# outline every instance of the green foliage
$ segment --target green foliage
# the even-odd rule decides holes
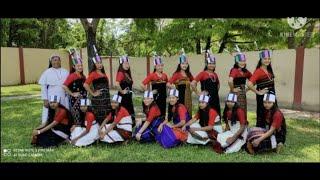
[[[66,19],[44,19],[46,18],[39,19],[33,18],[27,19],[21,18],[23,19],[14,18],[16,19],[1,19],[1,38],[1,46],[12,47],[17,47],[42,48],[50,48],[55,49],[64,48],[71,44],[73,40],[70,38],[70,34],[71,28]]]
[[[305,47],[309,48],[319,46],[319,19],[312,18],[308,18],[308,23],[300,29],[295,30],[288,25],[286,17],[282,19],[232,18],[187,18],[183,19],[139,18],[133,19],[101,19],[98,25],[96,34],[97,46],[102,55],[111,55],[116,56],[124,54],[131,56],[142,56],[151,55],[155,52],[160,55],[171,56],[179,53],[182,47],[186,53],[199,53],[207,48],[211,49],[213,53],[234,52],[236,43],[242,51],[249,51],[266,48],[277,49],[295,48],[306,41]],[[85,32],[79,19],[0,19],[0,24],[1,46],[18,46],[40,48],[68,48],[70,47],[83,48],[87,46],[87,41]],[[307,30],[312,24],[314,28],[309,34]],[[306,38],[310,35],[310,39]],[[258,46],[256,48],[255,41]]]

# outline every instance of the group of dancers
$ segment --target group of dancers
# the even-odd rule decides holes
[[[61,67],[61,59],[59,55],[52,55],[49,60],[49,68],[40,76],[41,93],[43,102],[42,121],[41,125],[32,131],[32,145],[44,147],[57,146],[65,141],[75,146],[87,146],[99,141],[107,143],[127,142],[134,139],[142,143],[156,142],[165,148],[172,148],[182,144],[192,144],[209,145],[216,153],[233,153],[243,149],[252,154],[267,151],[273,151],[280,152],[284,145],[286,138],[286,125],[284,117],[277,104],[274,81],[275,76],[272,69],[271,62],[272,55],[270,50],[264,50],[260,52],[257,66],[253,74],[246,68],[246,54],[238,52],[234,56],[234,66],[230,69],[228,84],[230,91],[225,98],[225,107],[221,113],[219,94],[220,84],[218,72],[215,72],[217,59],[210,51],[205,53],[204,69],[194,77],[191,72],[187,55],[183,51],[179,57],[176,70],[170,78],[164,71],[164,64],[161,56],[155,56],[153,60],[154,70],[142,82],[138,82],[144,92],[142,105],[145,118],[137,118],[133,101],[133,80],[128,56],[119,57],[119,65],[116,77],[116,87],[118,92],[110,97],[109,80],[105,72],[102,61],[95,48],[95,56],[91,58],[93,66],[87,78],[83,73],[82,60],[78,52],[74,49],[70,51],[73,65],[70,73]],[[257,107],[256,114],[256,127],[250,127],[247,118],[247,101],[246,94],[249,90],[256,94]],[[196,94],[198,101],[197,110],[193,113],[192,93]],[[200,81],[201,91],[196,88]]]

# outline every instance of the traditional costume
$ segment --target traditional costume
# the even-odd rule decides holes
[[[218,93],[219,81],[218,75],[215,72],[211,73],[210,73],[205,70],[201,72],[195,77],[195,81],[199,82],[200,80],[201,86],[201,91],[207,91],[209,96],[210,96],[209,102],[210,106],[216,110],[220,117],[221,112],[220,111],[220,102]],[[206,57],[206,64],[211,63],[215,64],[216,62],[216,60],[214,56],[210,54]]]
[[[276,149],[279,143],[280,143],[284,144],[286,140],[286,132],[287,132],[285,119],[280,109],[276,109],[274,113],[272,110],[266,110],[264,111],[264,115],[261,123],[260,126],[250,128],[248,134],[246,150],[250,153],[252,154],[270,150]],[[273,134],[262,141],[261,142],[257,147],[253,147],[252,142],[268,131],[271,127],[272,126],[276,129]],[[265,101],[276,102],[276,98],[275,95],[271,94],[265,94],[263,97],[263,101]]]
[[[85,75],[77,74],[77,72],[73,72],[75,73],[69,74],[69,75],[63,84],[63,85],[67,86],[72,93],[79,92],[80,94],[80,96],[76,97],[69,95],[70,105],[70,107],[69,108],[76,124],[80,124],[83,122],[80,122],[80,99],[83,98],[85,99],[87,95],[87,93],[83,85],[86,79]],[[74,52],[73,54],[72,52],[72,59],[73,65],[82,64],[82,60],[78,54],[76,53],[78,52]]]
[[[159,75],[155,72],[151,73],[144,79],[142,83],[145,85],[146,85],[151,82],[152,88],[152,90],[157,90],[157,94],[155,94],[155,101],[159,108],[160,108],[161,114],[163,116],[165,116],[166,112],[166,100],[167,96],[166,87],[166,83],[168,82],[168,78],[166,74],[165,73],[161,73],[161,76],[157,76]],[[162,60],[160,56],[156,56],[154,60],[154,66],[158,65],[159,64],[163,64]]]
[[[181,72],[175,72],[171,78],[170,77],[169,83],[174,84],[175,84],[177,90],[178,88],[179,92],[179,98],[178,102],[186,106],[187,109],[190,114],[191,117],[192,115],[192,95],[191,97],[192,92],[190,86],[190,84],[193,80],[194,79],[192,75],[190,76],[192,77],[184,76],[183,76]],[[181,54],[183,55],[180,55],[179,60],[180,64],[188,62],[187,58],[185,54]]]
[[[120,106],[118,110],[112,110],[108,115],[106,119],[108,120],[108,124],[106,124],[102,130],[103,131],[107,130],[111,124],[111,123],[115,122],[116,123],[116,127],[104,136],[104,137],[101,141],[109,143],[121,142],[122,141],[129,140],[132,136],[132,120],[131,116],[128,112],[124,107]],[[112,99],[112,101],[118,102],[120,105],[122,97],[118,95],[114,95]]]
[[[228,129],[228,130],[222,133],[218,134],[217,139],[218,143],[220,143],[221,147],[225,153],[229,153],[238,152],[246,142],[247,135],[248,133],[247,128],[248,122],[247,122],[244,110],[240,107],[236,107],[238,108],[233,113],[231,108],[229,110],[225,112],[226,122]],[[247,126],[246,127],[242,133],[233,143],[229,144],[227,143],[227,139],[234,136],[239,130],[241,125]],[[229,93],[226,99],[226,101],[237,103],[237,95],[233,93]]]
[[[93,87],[93,91],[95,91],[100,90],[101,94],[100,95],[95,97],[93,96],[91,100],[93,112],[99,124],[101,124],[104,119],[106,116],[111,110],[110,98],[109,85],[109,80],[106,74],[101,74],[96,71],[92,71],[89,75],[85,82],[86,84],[91,85],[91,83]],[[95,58],[93,57],[92,59],[95,64],[102,61],[100,58]]]
[[[216,140],[217,136],[218,133],[222,133],[222,127],[220,121],[220,117],[216,110],[212,108],[207,105],[207,108],[203,109],[200,109],[194,117],[194,119],[195,119],[199,120],[190,125],[190,128],[199,128],[209,126],[213,126],[213,129],[209,131],[196,131],[193,133],[188,132],[188,136],[187,143],[194,144],[200,144],[204,145],[208,143],[210,140]],[[199,96],[199,102],[204,102],[208,104],[210,99],[209,96],[203,94]]]
[[[118,71],[116,77],[116,81],[119,82],[120,86],[122,90],[127,90],[129,91],[125,94],[120,94],[122,93],[118,92],[118,95],[122,96],[121,106],[126,108],[131,116],[132,116],[134,122],[135,117],[135,113],[133,103],[132,96],[133,91],[132,90],[133,80],[128,73],[120,71]],[[124,62],[129,62],[129,58],[126,56],[122,56],[119,61],[121,67]]]
[[[157,132],[159,125],[163,122],[163,118],[161,115],[160,109],[159,108],[156,103],[152,102],[151,104],[144,112],[146,116],[146,121],[148,121],[150,123],[148,127],[141,133],[141,137],[140,142],[150,142],[155,141],[155,134],[157,134]],[[152,91],[145,91],[144,94],[144,98],[152,98],[153,100],[153,95]],[[143,124],[142,124],[135,129],[134,137],[137,133],[138,133],[141,128],[145,122],[143,122]]]
[[[100,138],[99,137],[98,131],[99,129],[99,125],[96,121],[93,112],[89,111],[85,112],[86,113],[81,112],[81,116],[84,120],[80,122],[82,122],[84,123],[79,126],[75,127],[73,131],[71,133],[70,139],[72,140],[76,138],[80,135],[85,131],[89,131],[87,134],[76,141],[75,146],[79,146],[79,147],[83,146],[87,146],[93,143]],[[81,99],[80,102],[80,106],[91,106],[91,101],[88,99]]]
[[[251,72],[246,69],[240,68],[232,68],[230,71],[229,77],[231,77],[233,78],[233,82],[234,88],[240,88],[240,90],[237,94],[238,99],[237,100],[238,105],[245,111],[245,116],[247,113],[247,108],[246,89],[246,80],[251,78],[250,77],[252,76]],[[235,56],[235,63],[244,62],[246,61],[246,58],[245,54],[240,53]]]
[[[171,148],[176,146],[184,142],[186,142],[187,138],[187,132],[183,132],[181,128],[172,128],[165,124],[160,134],[159,131],[156,135],[156,139],[157,141],[162,147],[167,148]],[[186,108],[183,104],[177,103],[172,107],[172,113],[173,113],[169,120],[173,119],[173,124],[178,124],[181,120],[185,120],[187,123],[191,118]],[[169,95],[170,96],[180,97],[179,96],[179,91],[175,89],[171,89]]]
[[[267,72],[263,69],[260,67],[255,70],[249,81],[258,86],[256,88],[258,91],[268,87],[269,92],[275,94],[274,75],[270,72],[269,71]],[[264,115],[263,96],[264,95],[260,95],[256,94],[257,110],[256,109],[257,121],[257,126],[261,126],[262,120]],[[265,50],[261,52],[260,53],[260,61],[264,58],[269,58],[271,57],[271,53],[269,50]]]
[[[73,123],[70,112],[63,106],[59,104],[59,105],[56,110],[50,108],[49,111],[47,125],[51,124],[55,120],[58,124],[52,128],[42,133],[37,135],[33,140],[32,144],[46,148],[48,147],[57,146],[61,143],[65,141],[69,141],[70,129]],[[50,96],[49,102],[56,102],[60,103],[61,99],[62,98],[56,95],[51,95],[53,96]]]

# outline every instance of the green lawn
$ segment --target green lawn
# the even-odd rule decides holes
[[[1,87],[1,96],[3,97],[16,96],[27,95],[31,95],[40,94],[41,89],[40,85],[36,84],[30,84],[26,85],[10,86]]]
[[[127,146],[123,145],[116,145],[96,144],[90,147],[84,148],[75,148],[67,144],[53,149],[43,151],[41,148],[35,148],[30,145],[31,136],[31,132],[33,128],[39,125],[42,103],[39,99],[33,98],[24,100],[13,100],[1,102],[1,161],[4,162],[320,162],[320,153],[319,142],[320,138],[319,131],[319,119],[298,120],[294,119],[287,119],[288,132],[286,146],[280,154],[272,153],[266,153],[254,156],[248,154],[244,151],[240,151],[239,153],[219,155],[212,151],[210,146],[184,145],[171,149],[164,149],[159,145],[155,143],[149,144],[140,144],[135,141],[129,142]],[[255,113],[249,112],[248,116],[251,127],[254,123]],[[136,98],[134,102],[136,107],[141,106],[141,98]],[[4,149],[12,151],[10,155],[4,155]]]

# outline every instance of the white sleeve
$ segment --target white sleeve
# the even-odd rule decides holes
[[[48,100],[48,92],[47,85],[41,85],[41,99],[44,100]]]
[[[47,75],[48,69],[46,70],[42,73],[38,82],[38,84],[42,85],[47,84]]]

